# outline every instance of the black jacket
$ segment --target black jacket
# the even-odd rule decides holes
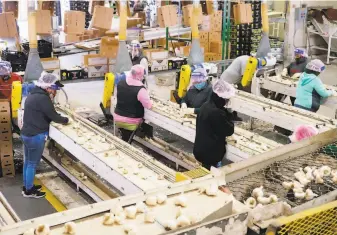
[[[44,90],[38,87],[34,87],[28,96],[25,102],[24,107],[23,128],[22,126],[21,134],[25,136],[34,136],[49,131],[49,126],[52,121],[59,123],[64,124],[68,123],[68,118],[62,116],[57,113],[51,100],[48,93]]]
[[[290,77],[294,75],[296,73],[303,73],[305,69],[308,62],[309,61],[305,58],[301,58],[298,64],[296,61],[291,63],[287,68],[288,69],[288,73]]]
[[[209,100],[202,106],[199,113],[197,117],[196,128],[196,134],[193,152],[197,160],[204,164],[209,165],[216,166],[217,163],[222,160],[226,152],[226,137],[231,136],[234,132],[233,114],[229,112],[224,108],[220,109],[216,105],[213,100]]]
[[[194,86],[190,88],[187,92],[186,96],[183,98],[182,103],[186,103],[187,107],[191,108],[195,108],[195,113],[197,113],[199,112],[201,107],[205,102],[209,100],[212,93],[212,85],[209,84],[208,86],[203,89],[199,90],[194,87]]]

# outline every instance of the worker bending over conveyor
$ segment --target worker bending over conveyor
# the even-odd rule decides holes
[[[322,99],[327,98],[332,95],[336,95],[334,91],[329,91],[325,89],[324,85],[318,76],[325,70],[325,64],[320,60],[316,59],[309,62],[306,66],[304,73],[300,77],[296,90],[296,95],[295,106],[309,111],[316,112],[319,110]]]
[[[14,73],[12,73],[12,68],[10,62],[4,61],[0,61],[0,99],[6,99],[10,101],[11,99],[12,84],[14,81],[18,81],[22,82],[22,77]]]
[[[196,124],[196,135],[194,145],[193,153],[196,159],[202,163],[203,167],[209,169],[212,167],[210,166],[217,167],[221,166],[221,162],[226,153],[226,137],[234,134],[234,123],[233,121],[234,115],[225,108],[226,105],[231,97],[235,96],[235,90],[233,86],[222,80],[218,80],[213,86],[213,91],[209,101],[202,105],[198,114]]]
[[[212,93],[212,88],[211,84],[208,83],[208,78],[207,73],[205,68],[197,68],[192,72],[191,77],[191,82],[190,87],[185,96],[182,100],[181,103],[181,107],[185,114],[193,114],[193,113],[197,114],[199,111],[201,106],[207,101],[208,101]]]
[[[128,142],[133,132],[137,130],[138,126],[142,123],[144,115],[144,108],[148,109],[152,109],[152,102],[149,94],[144,85],[144,76],[145,70],[142,65],[134,65],[131,69],[130,73],[127,73],[126,78],[119,81],[117,88],[117,104],[115,109],[114,118],[116,126],[118,127],[121,133],[122,137],[124,141]]]
[[[37,166],[41,159],[47,137],[49,133],[49,126],[52,121],[61,124],[66,124],[70,121],[67,117],[63,117],[56,112],[52,101],[56,95],[57,91],[63,86],[55,75],[43,72],[28,96],[24,105],[24,109],[23,126],[21,132],[21,136],[24,146],[23,186],[23,190],[22,193],[24,197],[40,198],[45,196],[45,192],[40,192],[42,186],[33,184]]]

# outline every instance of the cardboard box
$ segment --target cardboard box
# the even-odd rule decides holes
[[[70,43],[79,42],[80,40],[80,35],[74,34],[66,34],[65,39],[65,43]]]
[[[133,16],[136,18],[140,18],[140,24],[145,25],[146,21],[146,16],[145,12],[138,12]]]
[[[36,13],[36,30],[38,35],[49,35],[52,33],[51,16],[50,11],[48,10],[37,10]]]
[[[19,8],[17,3],[21,1],[12,1],[4,0],[6,1],[2,1],[3,7],[2,5],[3,12],[8,13],[6,12],[11,12],[13,13],[15,18],[18,18],[18,12]]]
[[[209,45],[209,52],[216,53],[222,53],[222,41],[212,41],[214,42],[210,42]]]
[[[149,68],[149,72],[160,71],[164,70],[168,70],[168,59],[164,59],[162,60],[152,60],[150,63]]]
[[[213,14],[210,15],[210,27],[212,31],[222,31],[222,11],[214,11]]]
[[[104,74],[108,72],[108,65],[99,65],[95,66],[89,66],[88,69],[88,78],[96,78],[103,77],[106,75]]]
[[[167,59],[168,57],[168,51],[167,51],[163,49],[145,49],[147,50],[143,50],[143,54],[147,57],[149,62],[153,60],[160,60]]]
[[[16,21],[15,20],[14,13],[12,12],[7,12],[9,13],[4,13],[0,14],[0,37],[3,38],[10,38],[19,37],[17,29]]]
[[[209,32],[207,31],[199,31],[200,44],[201,43],[208,43],[209,41]]]
[[[216,59],[215,60],[216,56],[216,53],[206,52],[208,53],[204,53],[204,61],[207,62],[215,61]]]
[[[184,47],[180,47],[180,52],[182,52],[183,56],[184,56],[188,57],[190,53],[191,46],[182,46]],[[202,52],[204,53],[204,49],[205,48],[201,47]]]
[[[103,29],[100,29],[92,28],[93,32],[93,38],[97,38],[105,36],[107,30]]]
[[[182,7],[183,11],[183,24],[186,26],[191,26],[192,15],[193,9],[193,5],[191,4]],[[198,24],[201,24],[202,22],[203,17],[202,16],[202,11],[201,7],[199,7],[197,15]]]
[[[107,58],[102,56],[103,55],[95,54],[88,54],[90,55],[85,55],[83,56],[84,62],[84,66],[86,67],[90,66],[94,66],[107,65],[108,64],[108,60]]]
[[[93,28],[109,30],[111,27],[112,20],[113,16],[113,8],[111,8],[100,6],[95,6],[93,15],[92,20],[92,26]]]
[[[109,58],[116,58],[117,56],[119,45],[119,43],[117,39],[110,37],[103,37],[101,38],[100,51],[99,55]]]
[[[206,15],[202,16],[203,19],[202,20],[201,29],[204,31],[210,31],[211,29],[211,19],[210,15]]]
[[[53,70],[60,69],[60,60],[57,58],[42,58],[41,61],[42,66],[44,70]]]
[[[157,9],[157,13],[158,17],[157,21],[159,25],[159,27],[168,27],[177,25],[178,23],[177,7],[174,5],[165,5],[167,6],[162,6]]]
[[[253,21],[252,15],[252,11],[251,4],[247,4],[239,3],[235,5],[234,6],[233,12],[234,14],[234,20],[235,24],[241,24],[252,23]]]
[[[142,19],[140,18],[128,18],[127,21],[127,28],[139,27],[137,26],[140,25],[141,25]]]
[[[85,24],[85,12],[79,11],[66,11],[64,14],[64,32],[68,34],[84,34]]]
[[[94,34],[94,30],[92,29],[85,29],[84,31],[84,35],[86,35],[93,36]]]
[[[209,42],[216,41],[221,41],[221,32],[219,31],[212,31],[210,32],[209,33]]]
[[[204,52],[209,52],[210,48],[209,50],[209,43],[207,42],[205,43],[200,43],[201,48],[204,48]]]

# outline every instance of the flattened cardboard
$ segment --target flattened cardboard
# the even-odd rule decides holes
[[[16,22],[13,12],[6,12],[8,13],[4,13],[0,14],[0,37],[7,38],[13,38],[18,37],[18,34]]]
[[[93,28],[102,29],[108,30],[111,29],[111,25],[113,16],[113,10],[114,9],[101,6],[97,6],[97,4],[94,9],[94,11],[92,19],[92,26]]]

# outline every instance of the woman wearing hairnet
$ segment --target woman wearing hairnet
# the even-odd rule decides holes
[[[42,186],[33,184],[35,176],[36,168],[40,161],[48,134],[49,130],[49,126],[52,121],[61,124],[67,124],[69,120],[65,117],[63,117],[57,113],[53,105],[52,100],[56,95],[57,91],[63,86],[58,80],[55,75],[46,73],[43,72],[37,82],[35,83],[36,87],[32,89],[25,102],[24,109],[23,126],[21,130],[21,136],[24,146],[23,184],[24,184],[22,193],[24,197],[39,198],[46,196],[44,192],[40,192]]]
[[[181,106],[182,109],[185,114],[193,114],[193,113],[197,114],[199,111],[201,106],[207,101],[208,101],[212,93],[212,88],[211,84],[208,83],[208,77],[205,68],[197,68],[192,72],[191,77],[191,86],[187,92],[184,98],[182,99]]]
[[[333,91],[329,91],[325,89],[324,85],[318,76],[325,70],[325,65],[321,60],[315,59],[308,63],[304,72],[300,77],[296,90],[296,94],[295,107],[297,107],[314,112],[317,112],[320,107],[320,104],[323,98],[327,98],[335,93]]]
[[[196,128],[196,134],[193,152],[196,159],[202,163],[202,166],[210,170],[211,166],[217,167],[225,155],[226,151],[226,137],[234,134],[234,125],[233,121],[234,115],[227,110],[224,106],[228,103],[229,99],[235,95],[235,90],[233,86],[220,79],[213,85],[213,91],[210,100],[203,104],[197,117]]]
[[[117,86],[117,104],[115,110],[114,117],[115,125],[119,128],[122,135],[122,139],[127,142],[129,141],[133,131],[135,131],[140,123],[142,122],[144,115],[144,108],[148,109],[152,109],[152,102],[150,96],[143,83],[144,79],[144,74],[145,70],[142,65],[134,65],[131,69],[130,73],[128,73],[126,79],[119,82]]]

